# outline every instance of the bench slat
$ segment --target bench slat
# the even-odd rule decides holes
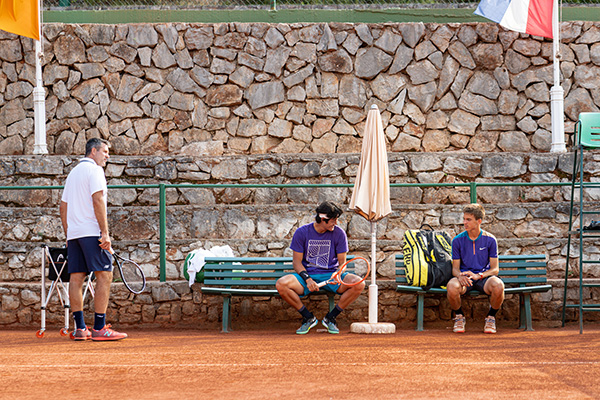
[[[242,271],[238,272],[210,271],[205,271],[204,277],[204,286],[214,285],[219,286],[245,286],[268,285],[275,285],[276,280],[283,276],[295,272],[292,270],[288,271],[273,271],[251,272],[246,272]],[[354,272],[351,270],[347,272]]]
[[[203,293],[212,294],[226,295],[249,296],[280,296],[276,289],[260,289],[256,288],[252,289],[228,288],[203,287],[201,290]],[[316,292],[311,292],[311,295],[331,295],[333,293],[321,290]]]
[[[272,271],[250,272],[244,271],[236,272],[214,271],[205,271],[204,277],[206,281],[206,278],[238,278],[242,280],[255,279],[278,278],[290,273],[294,271]]]
[[[505,262],[499,261],[499,268],[518,268],[516,269],[523,268],[532,268],[537,267],[541,268],[546,266],[546,262],[544,261],[525,261]]]
[[[293,263],[230,263],[226,262],[222,263],[218,263],[206,262],[204,269],[240,269],[242,266],[246,269],[250,268],[259,269],[272,269],[293,268]],[[348,263],[346,269],[352,269],[355,267],[355,263]]]
[[[259,263],[263,262],[268,263],[287,262],[292,263],[292,257],[205,257],[205,262],[208,263],[231,262],[252,263]]]
[[[523,287],[519,287],[505,288],[505,293],[508,294],[533,293],[534,292],[544,292],[549,290],[553,287],[549,284],[545,285],[531,286]],[[402,292],[411,293],[434,294],[446,294],[446,289],[438,288],[432,288],[426,291],[419,287],[410,286],[402,285],[397,286],[397,291]],[[483,295],[484,294],[477,291],[472,291],[468,293],[473,296]]]
[[[527,254],[523,255],[499,255],[499,260],[546,260],[546,255],[542,254],[534,254],[532,255]],[[398,260],[404,258],[403,254],[397,254],[394,258]]]
[[[292,270],[293,268],[292,264],[288,263],[289,264],[232,264],[228,263],[220,264],[210,264],[206,263],[204,267],[204,270],[254,270]]]
[[[502,278],[502,281],[507,285],[518,285],[536,284],[541,283],[546,283],[547,279],[545,277],[541,278],[520,278],[516,279],[506,278]],[[405,276],[396,278],[396,283],[401,284],[408,285],[408,281]]]
[[[535,254],[533,255],[526,254],[522,255],[499,255],[499,260],[546,260],[546,255],[542,254]]]
[[[205,279],[203,287],[211,286],[226,287],[231,287],[254,286],[275,286],[277,279],[269,279],[249,280],[227,279],[221,279],[223,278],[215,279]]]
[[[533,269],[520,269],[516,270],[508,269],[504,268],[499,270],[499,275],[502,276],[521,276],[542,275],[546,276],[546,269],[539,269],[541,268]]]
[[[511,293],[509,294],[520,293],[544,292],[551,290],[552,289],[552,285],[548,284],[544,285],[534,286],[519,287],[505,288],[505,293]]]
[[[545,269],[524,269],[516,270],[504,269],[500,269],[499,276],[516,276],[514,277],[523,276],[530,276],[541,275],[545,276],[547,273]],[[397,269],[396,272],[397,275],[405,275],[405,269],[404,268],[400,269]]]
[[[499,261],[499,268],[517,268],[517,269],[526,267],[530,268],[537,267],[541,268],[546,266],[546,262],[542,261],[528,261],[503,262]],[[405,266],[403,260],[398,260],[395,265],[397,268]]]
[[[228,288],[220,288],[208,287],[204,287],[200,290],[204,293],[217,294],[225,294],[245,296],[274,296],[278,295],[277,289],[250,289]]]

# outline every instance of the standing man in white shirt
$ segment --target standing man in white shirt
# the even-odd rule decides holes
[[[70,274],[69,295],[75,323],[75,330],[72,336],[74,340],[112,341],[126,338],[127,334],[114,331],[105,322],[110,292],[110,286],[113,278],[112,257],[109,251],[111,247],[107,217],[107,186],[103,168],[109,159],[109,143],[103,139],[93,138],[86,142],[86,155],[69,174],[66,181],[60,205],[60,214],[63,228],[67,238],[68,268]],[[85,278],[91,272],[95,273],[96,281],[94,303],[95,317],[93,330],[89,330],[84,322],[83,309],[83,286]]]

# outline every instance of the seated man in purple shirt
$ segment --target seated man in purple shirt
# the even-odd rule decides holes
[[[452,242],[452,273],[454,277],[447,283],[447,298],[455,315],[453,332],[460,333],[465,333],[465,317],[461,305],[461,296],[472,290],[476,290],[490,296],[490,308],[485,320],[484,333],[496,333],[495,315],[500,308],[504,300],[504,283],[498,276],[499,270],[497,241],[493,235],[481,229],[482,221],[486,213],[480,204],[469,204],[463,208],[463,222],[465,231],[456,236]]]
[[[293,252],[293,267],[296,273],[286,275],[277,280],[276,286],[280,295],[286,302],[294,307],[303,317],[302,325],[295,333],[300,334],[305,334],[318,323],[317,319],[303,304],[301,298],[312,292],[319,290],[318,283],[328,280],[337,269],[346,262],[346,257],[348,250],[348,244],[346,234],[340,227],[336,226],[338,218],[343,212],[339,207],[330,202],[324,202],[316,208],[315,222],[310,223],[300,227],[294,233],[290,247]],[[327,329],[329,333],[335,334],[340,333],[335,318],[349,305],[359,297],[365,285],[363,282],[354,286],[327,284],[322,289],[341,294],[338,304],[323,318],[322,323]],[[351,283],[360,280],[358,276],[345,272],[341,277],[344,282]]]

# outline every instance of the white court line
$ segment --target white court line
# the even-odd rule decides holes
[[[77,357],[82,356],[103,355],[118,356],[122,355],[127,356],[151,356],[156,355],[199,356],[206,357],[206,352],[196,351],[188,351],[182,350],[178,351],[166,352],[161,351],[153,353],[147,351],[143,352],[130,352],[124,351],[116,352],[106,351],[104,348],[97,351],[79,352],[79,351],[70,353],[60,352],[45,352],[37,353],[27,352],[29,353],[16,352],[12,353],[4,352],[0,354],[0,358],[7,356],[21,357],[44,356],[58,356],[65,357],[72,356]],[[246,350],[248,351],[216,351],[209,353],[212,355],[224,355],[228,356],[237,355],[264,355],[276,353],[282,355],[305,355],[306,351],[280,350],[258,351]],[[416,351],[395,350],[386,351],[382,350],[375,350],[368,355],[375,354],[384,354],[382,355],[397,354],[406,355],[411,353],[416,354]],[[357,350],[347,350],[345,351],[334,351],[334,355],[346,354],[353,355],[357,355]],[[432,355],[440,353],[432,351]],[[506,351],[499,351],[500,354]],[[319,352],[320,355],[326,352]],[[423,355],[423,352],[418,353]]]
[[[0,363],[3,357],[34,357],[57,356],[65,357],[74,356],[74,357],[99,355],[106,356],[151,356],[156,355],[197,356],[206,357],[207,352],[197,351],[186,351],[185,349],[174,351],[167,351],[149,352],[153,349],[141,352],[119,351],[113,351],[98,347],[98,351],[88,351],[82,352],[78,351],[70,352],[59,351],[55,352],[4,352],[0,353]],[[224,355],[229,357],[240,355],[270,355],[274,353],[282,355],[306,355],[306,351],[296,350],[283,350],[274,349],[265,351],[251,350],[229,351],[227,350],[209,352],[214,356]],[[381,356],[400,355],[404,356],[413,354],[437,356],[443,354],[436,350],[399,350],[389,349],[381,350],[368,348],[368,356],[375,355]],[[341,350],[327,349],[318,353],[320,354],[351,355],[356,355],[359,350]],[[488,349],[488,353],[506,354],[506,349]]]
[[[10,364],[0,364],[0,369],[19,368],[19,369],[42,368],[103,368],[107,367],[136,368],[180,368],[203,367],[207,368],[220,367],[290,367],[290,363],[258,363],[176,363],[167,364],[163,363],[159,364],[148,363],[138,364],[112,364],[108,363],[94,364],[87,363],[75,364],[24,364],[20,365]],[[533,362],[454,362],[451,361],[447,362],[381,362],[377,363],[371,362],[338,363],[339,362],[315,363],[302,363],[294,362],[293,367],[305,366],[310,367],[344,366],[348,367],[381,366],[467,366],[475,365],[502,366],[563,366],[586,365],[600,365],[600,361]]]

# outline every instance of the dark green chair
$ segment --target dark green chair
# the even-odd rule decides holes
[[[600,284],[583,283],[584,264],[600,264],[600,260],[584,259],[585,249],[584,242],[588,239],[598,240],[600,236],[600,231],[585,230],[585,216],[594,214],[600,217],[600,208],[593,202],[584,202],[585,189],[600,188],[600,182],[584,181],[584,151],[600,148],[600,113],[594,112],[585,112],[579,114],[579,119],[575,127],[573,168],[571,189],[570,212],[565,272],[562,315],[562,325],[565,326],[566,308],[577,308],[579,317],[580,333],[583,333],[583,313],[587,311],[600,311],[600,304],[584,303],[583,293],[585,288],[600,287]],[[578,300],[567,305],[567,293],[569,273],[569,265],[572,236],[577,236],[579,243]],[[578,229],[573,230],[574,214],[574,200],[577,187],[579,195],[578,213],[579,219],[579,225]]]

